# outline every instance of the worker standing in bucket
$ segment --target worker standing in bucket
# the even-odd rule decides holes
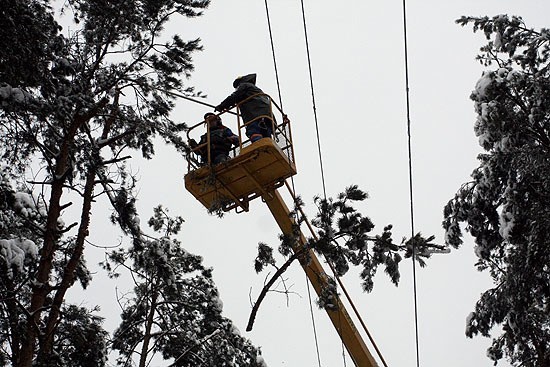
[[[239,106],[243,121],[246,128],[245,132],[250,141],[254,142],[264,137],[272,137],[275,120],[271,110],[270,99],[260,88],[256,86],[256,74],[250,74],[239,77],[233,81],[233,86],[236,90],[218,105],[215,110],[220,112],[231,108],[241,102],[246,101]]]

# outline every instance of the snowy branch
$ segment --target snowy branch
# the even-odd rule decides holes
[[[173,364],[170,365],[170,367],[178,366],[178,362],[195,348],[201,345],[221,332],[220,329],[216,329],[214,332],[197,341],[195,345],[189,348],[185,351],[177,358],[176,359]]]

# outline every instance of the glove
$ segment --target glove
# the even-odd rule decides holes
[[[191,138],[188,142],[190,147],[193,149],[197,147],[198,145],[198,143],[196,142],[197,141]]]
[[[219,105],[215,107],[214,111],[218,112],[222,112],[223,111],[223,107],[222,109],[221,105]]]

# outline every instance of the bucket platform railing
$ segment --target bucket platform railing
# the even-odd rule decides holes
[[[199,140],[201,135],[206,133],[206,141],[192,148],[187,159],[188,172],[185,176],[185,186],[207,209],[228,211],[234,209],[248,211],[248,203],[255,198],[261,196],[268,190],[281,187],[286,179],[296,174],[296,168],[290,121],[279,107],[268,95],[261,93],[249,97],[238,104],[233,115],[226,112],[219,114],[223,121],[223,125],[233,130],[236,125],[239,139],[238,145],[230,150],[228,160],[218,164],[212,164],[212,158],[209,125],[202,121],[188,128],[187,138]],[[247,122],[243,122],[239,107],[249,100],[259,96],[269,99],[270,115],[261,115]],[[245,134],[247,125],[263,118],[264,122],[271,122],[273,133],[271,138],[264,138],[252,143]]]

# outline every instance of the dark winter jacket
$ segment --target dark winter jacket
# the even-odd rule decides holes
[[[231,149],[232,145],[238,145],[239,141],[238,137],[228,128],[222,125],[219,125],[215,127],[210,129],[210,144],[211,150],[210,152],[212,159],[220,154],[227,155]],[[205,161],[207,158],[207,152],[206,147],[201,149],[199,153]],[[207,134],[203,134],[200,139],[199,144],[203,144],[207,142]]]
[[[255,85],[256,81],[256,74],[250,74],[236,79],[233,84],[236,90],[216,107],[216,111],[222,111],[231,108],[237,104],[251,96],[259,93],[263,93],[263,91]],[[260,95],[252,98],[240,105],[240,109],[243,121],[245,123],[252,120],[257,117],[262,115],[271,116],[271,111],[269,98],[265,95]]]

